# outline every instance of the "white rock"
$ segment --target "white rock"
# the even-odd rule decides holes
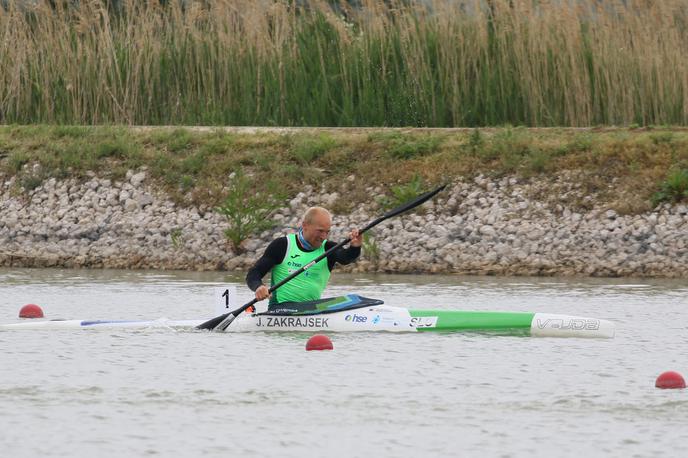
[[[139,172],[141,173],[133,174],[129,180],[132,186],[136,188],[137,187],[139,187],[146,177],[146,172]]]
[[[493,237],[496,235],[496,231],[493,226],[487,225],[482,225],[479,229],[479,233],[482,235],[486,236]]]
[[[143,194],[139,196],[137,200],[140,207],[143,208],[152,204],[153,204],[154,200],[152,196],[148,194]]]
[[[139,208],[138,204],[135,200],[131,199],[127,199],[124,204],[124,210],[127,212],[131,212]]]

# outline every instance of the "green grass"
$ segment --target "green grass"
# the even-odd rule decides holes
[[[139,150],[137,145],[128,138],[117,137],[109,139],[104,139],[96,145],[95,154],[97,158],[117,157],[120,158],[134,158],[137,154]]]
[[[663,144],[669,144],[673,142],[674,138],[674,133],[669,131],[665,131],[663,132],[659,132],[650,134],[649,136],[653,143],[658,144],[656,145]]]
[[[215,210],[226,218],[229,226],[225,231],[226,236],[237,252],[243,251],[240,244],[250,236],[259,233],[264,230],[272,228],[275,224],[271,217],[274,211],[284,206],[285,196],[277,183],[273,180],[266,181],[261,191],[257,191],[252,178],[240,171],[229,176],[226,194],[220,205]]]
[[[388,210],[398,207],[412,200],[422,193],[427,192],[427,190],[420,175],[416,174],[411,180],[406,183],[395,185],[391,187],[391,197],[384,196],[381,201],[383,207]]]
[[[374,133],[367,136],[370,142],[379,144],[383,146],[390,158],[395,159],[410,159],[431,154],[437,151],[442,143],[443,138],[432,134],[423,135],[413,134],[406,134],[396,131],[390,132]]]
[[[657,193],[653,195],[653,205],[656,205],[665,202],[673,203],[688,200],[688,169],[677,169],[669,172],[666,178],[660,185],[660,189]]]
[[[375,239],[374,233],[368,232],[363,234],[362,249],[363,254],[365,258],[374,263],[378,262],[380,258],[380,249]]]
[[[179,204],[217,207],[225,198],[228,175],[241,173],[250,180],[250,193],[267,193],[270,186],[291,198],[308,187],[338,192],[341,198],[333,206],[337,212],[350,211],[382,194],[387,195],[386,208],[393,207],[436,185],[481,174],[494,177],[507,176],[556,181],[559,176],[570,172],[577,175],[578,185],[595,197],[595,202],[604,203],[625,213],[645,211],[657,202],[673,202],[683,200],[685,172],[688,168],[688,131],[680,129],[626,129],[580,130],[556,129],[546,130],[508,127],[446,132],[404,130],[302,132],[297,135],[268,133],[242,134],[231,132],[160,128],[133,129],[104,127],[62,130],[49,126],[0,126],[0,176],[17,176],[16,182],[28,192],[50,177],[86,179],[90,172],[119,181],[130,171],[146,166],[152,179]],[[389,152],[402,146],[412,153],[398,155]],[[370,189],[381,188],[372,196]],[[570,201],[573,206],[585,203]]]
[[[296,157],[298,161],[304,164],[309,164],[317,160],[330,150],[336,146],[336,141],[330,136],[326,134],[316,134],[318,135],[305,136],[301,135],[293,139],[292,154]]]
[[[57,138],[67,137],[74,138],[82,138],[88,135],[89,131],[89,127],[79,126],[62,126],[58,125],[53,127],[53,135]]]
[[[32,159],[26,152],[22,151],[15,151],[9,155],[9,159],[7,161],[7,167],[9,172],[15,174],[19,172],[25,164],[26,164]]]
[[[527,158],[525,162],[525,167],[526,173],[539,174],[546,172],[551,163],[551,157],[548,152],[537,149],[533,150],[530,150]]]
[[[172,130],[165,129],[163,130],[156,130],[152,138],[153,142],[158,146],[167,150],[173,153],[179,153],[186,150],[192,145],[193,137],[190,131],[186,129],[177,128]]]
[[[21,178],[19,183],[22,188],[26,191],[31,191],[35,189],[41,185],[43,181],[43,178],[39,176],[28,175]]]

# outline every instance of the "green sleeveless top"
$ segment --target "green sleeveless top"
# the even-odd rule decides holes
[[[327,258],[324,258],[273,292],[269,304],[274,304],[286,302],[296,302],[316,300],[320,298],[330,278]],[[287,239],[287,247],[286,254],[281,263],[274,266],[272,270],[271,286],[275,285],[292,273],[324,254],[326,241],[324,241],[318,249],[310,252],[302,251],[299,247],[296,240],[296,234],[288,234]]]

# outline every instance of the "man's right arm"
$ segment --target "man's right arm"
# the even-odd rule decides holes
[[[281,263],[286,255],[287,245],[287,241],[286,237],[279,237],[270,243],[263,254],[249,270],[246,277],[246,283],[249,288],[254,291],[261,286],[263,277],[276,265]]]

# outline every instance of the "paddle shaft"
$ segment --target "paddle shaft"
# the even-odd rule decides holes
[[[378,218],[359,230],[360,235],[364,233],[385,220],[411,209],[425,202],[445,188],[446,184],[435,190],[424,194],[409,202],[390,211],[384,215]],[[227,328],[236,317],[253,305],[259,301],[255,298],[237,309],[207,321],[198,326],[197,329],[209,329],[223,331]],[[271,293],[280,287],[305,271],[335,251],[351,241],[351,239],[347,238],[326,251],[315,259],[292,273],[282,280],[270,287],[268,291]]]

